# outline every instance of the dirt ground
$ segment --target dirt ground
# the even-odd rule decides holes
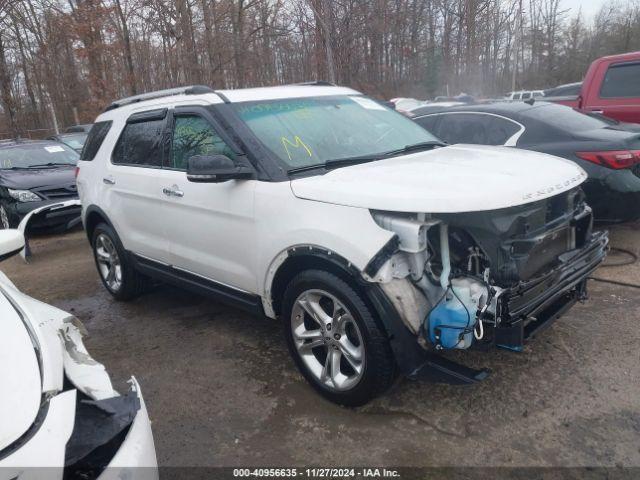
[[[251,316],[204,298],[169,287],[160,287],[130,303],[115,302],[101,285],[83,231],[36,239],[32,241],[34,255],[30,265],[15,257],[0,266],[20,288],[31,295],[75,314],[91,332],[86,344],[93,356],[104,364],[121,387],[131,374],[139,379],[152,421],[159,465],[166,466],[342,466],[346,465],[409,466],[640,466],[640,290],[596,282],[590,283],[590,301],[576,307],[526,347],[525,352],[460,353],[468,365],[489,367],[493,374],[480,385],[457,387],[399,380],[389,393],[366,406],[355,410],[338,407],[318,397],[299,375],[288,355],[279,323]],[[640,252],[640,223],[612,230],[612,245]],[[640,263],[631,266],[600,269],[596,276],[640,284]],[[608,261],[623,260],[620,255]]]

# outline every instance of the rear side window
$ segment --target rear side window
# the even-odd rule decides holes
[[[487,115],[477,115],[489,124],[490,127],[487,132],[487,136],[486,140],[488,145],[503,145],[514,135],[521,130],[520,125],[508,119]]]
[[[96,122],[92,127],[85,142],[81,153],[80,160],[87,161],[92,161],[95,157],[105,138],[111,127],[112,123],[111,121]]]
[[[162,167],[162,139],[165,121],[164,118],[127,123],[120,136],[112,155],[112,163],[136,166],[143,166]]]
[[[489,144],[489,132],[491,128],[490,122],[492,117],[486,115],[472,114],[448,114],[443,116],[438,128],[438,136],[446,142],[450,144],[457,144],[461,143],[472,144]]]
[[[416,118],[413,120],[422,127],[433,135],[438,136],[437,131],[437,126],[439,121],[441,117],[438,115],[428,115],[420,118]]]
[[[600,98],[633,98],[640,97],[640,63],[631,63],[629,64],[620,64],[610,66],[605,76],[600,93]]]

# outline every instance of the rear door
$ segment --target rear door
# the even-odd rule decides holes
[[[257,241],[254,225],[254,193],[256,184],[254,180],[230,181],[219,183],[195,183],[187,181],[186,172],[188,159],[192,156],[222,154],[234,160],[240,154],[238,149],[205,107],[181,107],[171,111],[170,146],[161,175],[161,190],[169,193],[163,194],[158,209],[162,211],[168,229],[167,233],[171,255],[171,264],[176,268],[228,287],[251,293],[256,292],[255,262]]]
[[[595,90],[592,87],[585,105],[586,110],[602,113],[607,116],[623,122],[640,123],[640,61],[632,61],[619,63],[603,64],[594,77],[594,87],[599,84],[599,89]]]
[[[101,205],[113,223],[126,249],[142,256],[165,263],[169,261],[168,242],[165,235],[165,216],[159,207],[162,195],[158,175],[161,171],[163,159],[163,137],[166,124],[167,108],[136,113],[129,117],[114,148],[104,176],[100,181],[103,192]]]

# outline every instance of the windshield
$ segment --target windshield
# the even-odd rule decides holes
[[[64,135],[60,136],[60,140],[65,144],[69,146],[75,150],[81,150],[87,138],[88,134],[86,133],[77,133],[79,134]]]
[[[78,153],[66,145],[53,143],[38,143],[36,144],[25,144],[12,146],[0,149],[0,169],[25,168],[34,168],[39,166],[60,165],[76,165],[78,158]]]
[[[571,133],[599,129],[607,126],[607,123],[598,118],[581,113],[567,106],[546,103],[538,104],[535,107],[522,112],[523,116],[538,120],[566,132]]]
[[[423,142],[438,141],[438,139],[404,116],[366,97],[360,96],[332,96],[239,103],[234,105],[235,110],[259,140],[290,168],[296,168],[322,164],[326,162],[356,157],[375,156]]]

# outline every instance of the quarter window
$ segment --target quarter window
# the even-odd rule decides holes
[[[168,167],[182,170],[186,170],[188,159],[197,155],[224,155],[235,160],[235,155],[233,151],[216,132],[210,123],[202,117],[195,115],[184,115],[175,117],[175,122],[170,160]]]
[[[112,159],[112,163],[139,166],[144,166],[161,167],[162,163],[162,136],[165,119],[153,119],[155,120],[141,121],[126,124],[113,152]]]
[[[521,129],[520,125],[506,119],[494,116],[482,115],[477,115],[480,117],[489,122],[490,127],[487,132],[487,144],[492,145],[503,145],[514,135]]]
[[[640,97],[640,63],[634,63],[632,64],[620,64],[609,67],[606,74],[601,89],[600,98],[635,98]]]
[[[111,127],[112,123],[111,121],[96,122],[91,128],[82,150],[80,160],[86,161],[90,161],[94,159],[105,138]]]

